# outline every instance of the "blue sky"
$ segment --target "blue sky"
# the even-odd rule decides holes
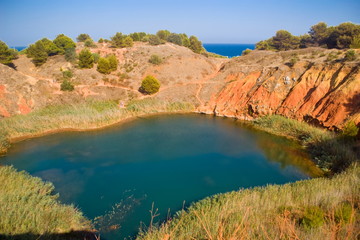
[[[321,21],[325,21],[328,25],[336,25],[348,21],[360,24],[360,0],[262,0],[254,1],[232,0],[132,0],[63,0],[59,1],[45,0],[0,0],[0,39],[10,46],[25,46],[44,37],[51,39],[55,38],[57,34],[63,33],[75,39],[79,33],[88,33],[96,40],[101,37],[108,38],[118,32],[128,33],[140,31],[154,33],[160,29],[167,29],[174,32],[197,36],[205,43],[253,43],[271,37],[277,30],[285,29],[296,35],[307,33],[311,26]]]

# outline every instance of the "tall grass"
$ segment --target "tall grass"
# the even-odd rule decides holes
[[[126,108],[120,108],[116,101],[89,101],[85,103],[69,105],[62,105],[50,106],[40,110],[34,111],[27,115],[19,115],[0,120],[0,152],[4,152],[8,149],[10,140],[25,137],[29,137],[43,134],[47,132],[65,129],[93,129],[113,124],[125,119],[146,114],[166,112],[189,112],[193,110],[193,105],[181,102],[168,102],[147,98],[147,99],[131,101],[127,104]]]
[[[253,123],[256,128],[278,135],[286,136],[294,139],[300,142],[312,156],[316,164],[325,171],[340,172],[344,170],[354,162],[358,160],[357,159],[350,146],[343,138],[339,137],[334,133],[326,130],[314,127],[308,124],[276,115],[267,116],[257,119]]]
[[[176,214],[175,218],[163,224],[159,228],[141,232],[137,238],[139,240],[165,240],[174,239],[178,240],[199,239],[229,240],[248,239],[351,239],[357,239],[360,229],[360,214],[359,210],[360,198],[360,167],[353,167],[345,172],[337,175],[333,178],[320,178],[282,185],[272,185],[212,196],[193,204],[185,211],[181,211]],[[341,214],[337,214],[345,205],[350,207]],[[316,215],[312,209],[316,209],[320,214]]]
[[[73,230],[82,231],[80,230],[88,231],[92,229],[91,223],[83,216],[81,212],[71,205],[63,205],[58,200],[59,195],[53,195],[54,187],[51,183],[45,183],[39,178],[31,176],[23,171],[18,173],[12,166],[4,166],[0,168],[0,181],[1,185],[0,190],[0,234],[9,235],[27,234],[29,233],[33,234],[62,233],[70,232]]]

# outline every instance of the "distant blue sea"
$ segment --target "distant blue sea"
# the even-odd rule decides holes
[[[242,53],[242,51],[248,48],[253,50],[255,48],[255,44],[224,44],[204,43],[203,45],[208,52],[212,52],[221,55],[226,56],[230,58],[236,56],[240,56]]]
[[[16,49],[16,50],[20,51],[28,47],[24,46],[11,46],[10,48]]]

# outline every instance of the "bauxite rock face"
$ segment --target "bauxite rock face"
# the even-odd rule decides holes
[[[106,76],[96,71],[96,66],[92,69],[79,69],[64,60],[64,56],[52,56],[42,67],[36,68],[26,56],[20,55],[19,59],[15,60],[16,70],[0,64],[0,117],[7,117],[17,114],[26,114],[34,110],[50,105],[75,103],[90,99],[99,100],[117,100],[125,103],[132,99],[151,97],[166,101],[184,101],[194,104],[199,112],[243,119],[250,119],[269,114],[278,114],[302,121],[310,121],[331,129],[342,128],[346,121],[352,120],[359,124],[360,120],[360,61],[347,62],[343,60],[345,51],[311,48],[281,52],[261,51],[253,51],[247,55],[231,59],[211,58],[194,53],[187,48],[169,43],[157,46],[151,46],[144,43],[136,43],[133,48],[121,49],[111,49],[102,43],[92,50],[103,56],[113,52],[118,58],[120,67],[117,71]],[[153,75],[162,83],[159,92],[151,96],[143,96],[138,90],[145,75]],[[75,90],[71,92],[60,91],[63,70],[70,70],[74,73],[72,80],[75,84]],[[159,65],[149,64],[149,59],[153,54],[163,58],[163,63]],[[331,62],[326,61],[327,56],[334,53],[339,58]],[[299,60],[292,66],[289,62],[295,54]],[[82,47],[78,46],[76,51],[80,51]]]

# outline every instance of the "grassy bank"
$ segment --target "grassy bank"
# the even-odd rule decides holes
[[[253,127],[278,135],[286,136],[300,142],[311,154],[318,165],[325,170],[331,170],[337,172],[347,169],[331,178],[319,178],[288,184],[254,188],[212,196],[193,204],[185,211],[178,212],[174,218],[158,227],[140,233],[137,240],[174,239],[216,239],[221,240],[238,239],[357,239],[360,235],[360,169],[355,156],[350,147],[349,143],[338,137],[333,133],[322,129],[316,128],[304,123],[278,116],[266,116],[253,122]]]
[[[166,240],[211,239],[224,240],[235,239],[323,239],[357,239],[360,228],[359,200],[360,192],[360,167],[353,167],[331,179],[323,178],[301,181],[290,184],[268,186],[216,195],[197,202],[185,211],[178,212],[175,218],[160,227],[140,234],[137,240],[152,240],[159,239]]]
[[[255,120],[253,124],[256,128],[276,135],[280,135],[292,138],[301,143],[304,147],[312,156],[314,161],[319,167],[325,171],[331,171],[334,173],[340,172],[346,169],[352,163],[357,161],[357,158],[351,148],[351,142],[338,136],[334,133],[323,129],[317,128],[305,123],[283,117],[281,116],[274,115],[270,116],[266,116]]]
[[[91,223],[74,206],[61,204],[58,200],[58,195],[53,195],[54,187],[51,183],[44,183],[40,178],[33,177],[24,172],[17,172],[12,166],[4,166],[0,168],[0,180],[1,184],[0,191],[0,239],[12,239],[19,235],[28,235],[27,239],[33,239],[30,235],[35,235],[44,236],[50,233],[68,233],[74,230],[81,231],[90,231],[92,227]]]
[[[181,102],[166,102],[147,98],[147,99],[131,101],[127,104],[126,108],[119,108],[117,101],[90,101],[82,104],[50,106],[40,110],[35,111],[27,115],[19,115],[0,120],[0,152],[5,153],[10,146],[10,142],[20,139],[44,134],[52,131],[71,130],[84,130],[95,129],[111,125],[119,122],[123,120],[138,116],[155,113],[190,112],[194,109],[193,105]]]

